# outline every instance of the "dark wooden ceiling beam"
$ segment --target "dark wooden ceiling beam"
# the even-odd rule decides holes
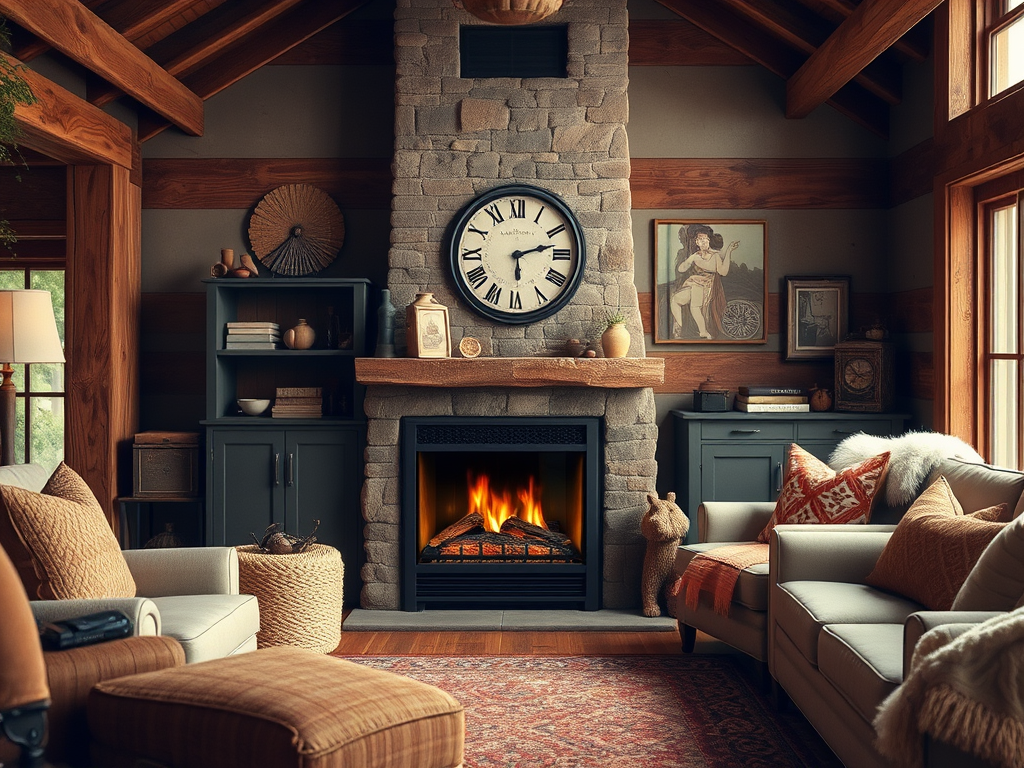
[[[179,81],[162,69],[77,0],[0,0],[0,13],[35,34],[78,63],[107,80],[190,135],[201,135],[203,131],[203,102]]]
[[[907,60],[920,63],[926,60],[931,49],[929,31],[923,27],[916,26],[904,34],[891,48]],[[853,0],[797,0],[802,4],[816,13],[831,19],[837,25],[850,16],[856,8],[858,3]]]
[[[793,11],[804,10],[799,6],[787,7],[785,2],[778,0],[718,0],[736,13],[749,19],[760,27],[806,56],[811,56],[833,31],[833,26],[822,22],[819,17],[810,18],[805,10],[801,15]],[[853,80],[889,104],[898,104],[902,99],[902,72],[895,65],[876,60],[859,72]]]
[[[754,61],[785,80],[800,68],[804,58],[788,47],[778,45],[777,41],[751,22],[718,5],[713,6],[704,0],[658,0],[658,2],[725,43],[737,49]],[[882,137],[888,137],[888,108],[885,103],[859,86],[852,84],[833,95],[827,102],[843,114]]]
[[[145,36],[162,26],[173,21],[178,16],[188,11],[196,4],[196,0],[106,0],[96,8],[96,14],[112,27],[117,30],[126,38],[136,44]]]
[[[787,82],[787,116],[793,118],[804,117],[819,105],[827,100],[883,52],[893,45],[902,35],[927,16],[940,4],[942,0],[904,0],[900,3],[894,3],[889,0],[863,0],[853,12]]]
[[[184,78],[184,83],[204,100],[213,96],[280,55],[303,42],[365,4],[369,0],[307,0],[301,6],[275,19],[273,23],[260,27],[221,51],[219,56],[207,62],[203,67]],[[171,126],[167,121],[140,115],[138,129],[139,141],[145,141]]]
[[[21,71],[38,102],[28,106],[20,105],[15,108],[15,119],[22,132],[21,144],[61,162],[71,164],[112,164],[133,168],[132,133],[128,126],[28,68]],[[9,64],[17,64],[16,60],[0,53]]]

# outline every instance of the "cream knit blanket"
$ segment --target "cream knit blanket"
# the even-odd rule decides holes
[[[1024,766],[1024,607],[976,625],[957,637],[950,627],[937,627],[924,634],[914,652],[911,670],[902,683],[881,705],[874,721],[877,749],[897,766],[922,766],[923,733],[999,766],[1013,768]]]

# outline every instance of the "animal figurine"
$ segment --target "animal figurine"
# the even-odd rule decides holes
[[[641,591],[644,616],[655,617],[662,615],[659,603],[663,590],[670,580],[678,546],[689,530],[689,519],[675,502],[676,494],[670,491],[662,501],[656,494],[648,494],[649,507],[641,521],[641,531],[647,542],[642,574]]]

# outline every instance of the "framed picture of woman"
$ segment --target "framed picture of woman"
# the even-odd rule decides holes
[[[659,343],[764,344],[767,340],[767,222],[739,220],[654,220],[654,318],[653,341]]]
[[[844,339],[848,332],[849,298],[849,276],[834,276],[830,277],[787,277],[786,330],[787,342],[785,359],[802,359],[829,358],[833,356],[836,343]]]

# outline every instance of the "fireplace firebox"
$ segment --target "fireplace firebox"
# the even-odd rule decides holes
[[[600,452],[600,418],[445,417],[412,417],[401,419],[402,556],[401,601],[403,610],[421,610],[427,607],[470,608],[572,608],[596,611],[600,605],[601,555],[599,511],[601,507]]]

